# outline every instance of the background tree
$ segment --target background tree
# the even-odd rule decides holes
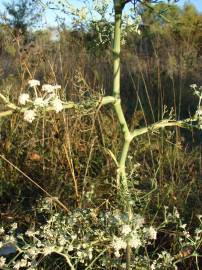
[[[14,32],[15,36],[24,35],[28,34],[28,28],[36,25],[36,23],[40,21],[39,20],[41,16],[39,10],[39,5],[37,5],[36,1],[30,0],[13,0],[12,2],[4,3],[4,4],[6,11],[6,15],[5,17],[6,23],[12,27]]]

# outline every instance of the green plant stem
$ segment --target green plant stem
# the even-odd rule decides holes
[[[124,136],[124,142],[122,150],[119,161],[118,176],[117,175],[118,181],[118,187],[120,182],[122,186],[126,193],[128,193],[128,187],[126,174],[125,170],[125,166],[126,160],[128,153],[131,140],[131,135],[126,122],[121,105],[121,101],[119,97],[114,104],[114,108],[116,112],[118,119],[122,129],[122,132]]]
[[[91,268],[93,265],[99,258],[100,257],[108,250],[106,249],[105,249],[99,254],[97,254],[99,255],[95,257],[95,259],[84,269],[86,270],[93,269]]]
[[[121,39],[121,25],[123,5],[123,1],[121,0],[114,0],[115,18],[114,34],[113,51],[113,95],[115,99],[114,108],[116,112],[118,119],[122,129],[122,132],[124,136],[124,143],[123,147],[119,161],[118,176],[117,175],[119,185],[119,181],[123,187],[124,193],[128,193],[128,186],[126,174],[125,169],[125,164],[128,152],[131,139],[130,138],[130,131],[129,131],[127,123],[125,119],[121,105],[120,92],[120,61]]]
[[[141,128],[137,129],[134,130],[131,134],[132,139],[136,138],[137,137],[142,135],[151,131],[152,132],[158,130],[162,128],[168,127],[172,127],[176,126],[184,128],[193,127],[189,123],[195,120],[191,118],[186,118],[188,119],[180,120],[171,120],[167,119],[157,122],[146,127]]]
[[[119,99],[120,97],[120,52],[121,34],[121,24],[122,10],[120,9],[116,9],[115,7],[115,25],[114,30],[113,57],[113,94],[116,99]]]
[[[67,262],[71,269],[72,270],[76,270],[76,269],[71,262],[71,261],[68,255],[62,253],[56,252],[57,253],[65,258]]]
[[[120,89],[120,60],[121,38],[121,28],[122,12],[124,5],[122,0],[114,0],[115,20],[114,33],[113,56],[113,95],[116,100],[114,104],[114,108],[116,112],[118,120],[121,126],[122,132],[124,136],[124,141],[123,146],[118,164],[118,172],[117,179],[118,179],[117,183],[121,185],[121,190],[122,194],[121,194],[124,199],[125,209],[128,213],[129,219],[130,220],[132,216],[132,211],[130,203],[130,193],[129,193],[127,177],[126,172],[126,161],[128,154],[130,143],[132,139],[123,111],[121,106]],[[128,270],[130,269],[131,255],[131,250],[130,241],[127,242],[126,257],[126,265],[127,263],[126,269]]]

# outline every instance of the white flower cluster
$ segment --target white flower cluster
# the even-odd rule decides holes
[[[125,223],[122,227],[121,233],[124,235],[126,235],[130,234],[132,230],[130,225],[126,224]]]
[[[40,85],[40,81],[36,80],[32,79],[34,80],[29,80],[28,84],[29,86],[30,87],[34,89],[35,97],[34,99],[30,97],[30,95],[26,93],[22,93],[19,97],[18,101],[20,105],[30,105],[30,108],[25,111],[24,114],[24,120],[30,123],[35,119],[37,115],[37,111],[41,108],[44,108],[48,106],[52,106],[53,108],[57,113],[63,110],[63,106],[62,102],[59,97],[57,91],[61,89],[61,86],[57,84],[56,85],[44,84],[42,85],[41,90],[41,94],[42,95],[38,96],[37,89]]]
[[[34,120],[36,116],[36,112],[33,110],[26,110],[24,113],[24,120],[30,123],[34,121],[32,120]]]
[[[30,79],[28,83],[30,87],[35,87],[40,86],[40,81],[33,79],[31,81]]]
[[[119,251],[122,249],[126,249],[127,245],[126,241],[124,241],[121,237],[117,237],[115,236],[112,243],[112,247],[113,247],[115,251],[115,255],[117,258],[121,256],[120,255]]]
[[[6,262],[6,258],[5,258],[1,256],[0,259],[0,269],[4,269],[2,268],[4,267]]]
[[[154,240],[156,240],[157,236],[157,232],[151,225],[148,230],[148,233],[149,239]]]
[[[194,94],[198,96],[198,97],[202,99],[202,86],[198,87],[197,84],[191,84],[190,87],[194,90]]]
[[[63,107],[61,100],[57,97],[55,97],[52,101],[52,105],[57,113],[61,111],[62,111]]]
[[[121,250],[126,249],[127,243],[128,241],[132,249],[133,248],[136,249],[143,245],[146,241],[148,244],[150,240],[156,240],[157,234],[157,232],[154,227],[150,226],[151,227],[147,228],[143,226],[145,222],[144,218],[138,214],[134,216],[133,220],[128,224],[122,224],[121,220],[121,216],[116,213],[115,218],[120,225],[121,225],[120,230],[120,235],[118,236],[114,236],[112,243],[112,246],[115,252],[114,253],[117,258],[121,256],[120,253]]]
[[[201,107],[196,111],[196,115],[200,117],[202,117],[202,107]]]
[[[32,265],[31,264],[28,260],[29,259],[25,257],[25,258],[22,259],[15,264],[14,269],[14,270],[18,270],[22,268],[31,269],[28,267]]]
[[[23,93],[25,94],[21,94],[19,97],[19,101],[18,99],[19,103],[19,104],[24,105],[29,101],[29,94]]]

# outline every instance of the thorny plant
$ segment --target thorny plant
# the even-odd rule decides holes
[[[127,213],[129,225],[134,219],[135,215],[133,212],[133,208],[131,204],[131,197],[126,169],[126,163],[131,142],[137,137],[149,132],[172,126],[187,127],[191,126],[193,121],[199,123],[197,127],[201,128],[201,92],[202,88],[197,89],[197,85],[192,85],[195,91],[195,93],[199,98],[199,104],[198,109],[194,117],[187,119],[178,121],[173,119],[166,119],[146,127],[130,131],[123,112],[121,104],[120,91],[120,76],[121,72],[120,67],[120,58],[122,30],[122,14],[125,4],[133,1],[114,0],[114,10],[115,14],[114,31],[113,54],[113,62],[114,66],[113,77],[113,96],[106,96],[96,101],[86,103],[89,107],[93,105],[99,107],[112,103],[122,130],[123,138],[123,146],[118,159],[112,154],[116,161],[117,165],[117,186],[119,193],[123,199],[123,210]],[[40,85],[39,80],[32,80],[28,83],[34,90],[34,95],[30,98],[30,94],[23,93],[19,98],[19,106],[16,105],[10,102],[8,98],[0,94],[0,96],[10,110],[1,112],[0,117],[6,116],[10,115],[16,111],[23,112],[25,120],[31,123],[41,111],[48,111],[53,110],[60,113],[63,109],[76,108],[84,108],[84,104],[76,104],[72,102],[62,102],[58,93],[60,86],[56,85],[48,85],[46,84],[42,86],[42,94],[37,89]],[[125,242],[120,242],[122,249],[126,249],[126,269],[131,269],[132,252],[131,252],[134,247],[132,236],[124,240]],[[119,248],[116,252],[117,256],[119,253]],[[84,17],[83,13],[79,15]],[[162,260],[163,255],[161,257]]]
[[[165,206],[164,213],[164,219],[157,229],[155,228],[139,214],[134,213],[133,217],[131,220],[126,212],[121,212],[118,208],[111,211],[95,211],[95,209],[76,209],[66,215],[64,215],[56,210],[52,201],[48,198],[39,202],[39,213],[46,215],[47,221],[39,227],[32,227],[23,233],[19,233],[17,224],[15,222],[7,231],[0,227],[0,247],[8,247],[12,245],[15,247],[15,257],[10,260],[0,256],[0,269],[13,269],[17,270],[22,268],[31,269],[35,269],[45,261],[47,257],[53,253],[65,258],[67,264],[71,270],[77,269],[79,265],[84,269],[126,269],[126,247],[129,238],[133,253],[131,257],[131,269],[162,269],[177,269],[177,264],[183,256],[183,258],[194,256],[197,260],[199,255],[197,251],[201,244],[202,223],[201,216],[198,217],[200,222],[199,227],[191,234],[187,229],[187,225],[183,223],[176,208],[174,208],[171,214]],[[148,254],[148,247],[153,245],[157,238],[159,232],[165,228],[170,224],[175,228],[175,235],[181,252],[178,254],[172,254],[166,251],[154,250],[150,258]]]

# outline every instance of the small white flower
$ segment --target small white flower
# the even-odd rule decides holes
[[[196,89],[197,88],[197,84],[192,84],[189,86],[193,89]]]
[[[52,104],[54,108],[57,113],[63,110],[63,107],[62,102],[57,96],[52,102]]]
[[[151,270],[155,270],[156,268],[156,260],[154,260],[151,266]]]
[[[144,218],[138,214],[135,216],[135,222],[136,228],[138,228],[142,227],[145,222]]]
[[[60,246],[64,246],[67,242],[67,240],[63,237],[65,236],[60,236],[59,242]]]
[[[54,90],[60,90],[61,89],[61,85],[55,84],[57,85],[53,85]]]
[[[112,243],[113,248],[117,251],[121,249],[125,249],[127,245],[127,243],[123,240],[122,239],[122,238],[115,237]]]
[[[191,237],[190,236],[190,233],[187,231],[183,231],[183,235],[187,238]]]
[[[50,254],[54,252],[55,251],[55,247],[53,246],[46,246],[44,249],[44,253],[46,254]]]
[[[26,235],[29,237],[33,237],[35,235],[35,231],[32,229],[28,229],[25,234]]]
[[[69,253],[70,252],[73,251],[74,247],[73,249],[73,245],[69,245],[68,248]]]
[[[139,163],[135,163],[133,166],[133,167],[135,170],[139,168],[140,166],[141,168],[141,164]]]
[[[182,228],[184,230],[186,228],[187,224],[183,224],[179,226],[181,227],[179,228]]]
[[[174,215],[178,220],[180,217],[180,215],[177,209],[175,207],[174,211]]]
[[[202,116],[202,108],[200,108],[200,109],[196,111],[196,113],[198,116]]]
[[[24,120],[30,123],[35,119],[36,115],[35,111],[33,110],[26,110],[24,113]]]
[[[51,96],[53,95],[46,97],[48,98],[43,99],[43,103],[44,107],[48,106],[50,104],[50,100],[54,97],[55,97],[55,95]]]
[[[17,223],[13,223],[11,226],[12,231],[13,230],[16,230],[17,228]]]
[[[122,227],[122,231],[121,231],[123,235],[127,235],[131,232],[131,228],[130,225],[126,225],[125,223]]]
[[[6,262],[6,258],[5,258],[1,256],[0,259],[0,269],[4,269],[2,268],[4,267]]]
[[[5,231],[3,227],[0,227],[0,235],[4,233]]]
[[[4,237],[4,241],[10,243],[15,243],[16,241],[13,235],[5,235]]]
[[[119,258],[120,256],[119,250],[116,250],[115,253],[114,253],[116,258]]]
[[[141,242],[141,241],[136,233],[135,232],[132,236],[130,243],[131,247],[136,248],[140,247],[142,243]]]
[[[22,94],[20,95],[18,100],[19,104],[23,105],[27,104],[26,103],[29,99],[29,94],[23,93],[25,94]]]
[[[88,251],[88,253],[89,251],[88,256],[91,261],[93,257],[92,249],[91,247]]]
[[[28,262],[27,263],[27,259],[21,259],[20,263],[20,267],[26,267]]]
[[[157,232],[151,225],[148,230],[149,238],[155,240],[157,237]]]
[[[33,79],[34,80],[29,80],[28,83],[30,87],[33,87],[40,86],[40,81]]]
[[[28,249],[27,250],[27,254],[32,257],[36,256],[38,253],[37,248],[32,247]]]
[[[45,84],[43,85],[42,86],[42,91],[49,93],[53,93],[55,90],[54,86],[53,86],[49,84]]]
[[[34,106],[39,107],[44,107],[45,105],[44,101],[42,97],[37,97],[34,101]]]
[[[194,94],[198,96],[199,98],[200,96],[200,92],[198,90],[194,90]]]
[[[79,251],[78,250],[77,255],[80,259],[81,258],[83,257],[83,252]]]
[[[21,264],[19,260],[17,263],[15,263],[14,269],[17,270],[19,270],[21,266]]]

